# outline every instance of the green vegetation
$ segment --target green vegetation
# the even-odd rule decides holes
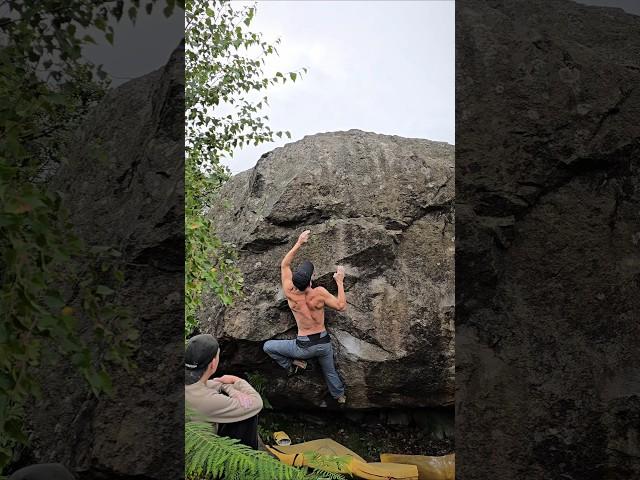
[[[225,305],[229,305],[242,291],[242,276],[235,264],[236,257],[233,248],[220,240],[211,221],[206,215],[219,188],[229,177],[228,169],[222,164],[222,160],[231,156],[234,149],[252,144],[256,145],[290,133],[270,130],[267,116],[260,113],[269,100],[261,93],[270,86],[290,80],[295,82],[301,72],[278,73],[268,77],[264,72],[267,57],[277,53],[276,46],[265,41],[260,33],[251,31],[250,26],[256,12],[256,6],[240,8],[229,1],[209,0],[188,0],[186,4],[185,71],[186,144],[185,193],[186,261],[185,270],[185,338],[192,334],[197,327],[197,314],[204,294],[213,294]]]
[[[269,409],[273,408],[265,394],[267,380],[264,376],[257,372],[251,373],[245,373],[247,380],[253,387],[261,396],[263,401],[264,408]]]
[[[222,161],[231,156],[235,148],[268,142],[289,132],[273,131],[268,124],[268,117],[260,113],[269,100],[260,93],[273,84],[297,80],[301,72],[279,73],[268,77],[264,72],[267,57],[277,53],[276,46],[265,41],[260,33],[253,32],[250,28],[257,6],[239,7],[227,1],[211,0],[187,0],[186,5],[185,66],[186,148],[185,173],[185,339],[198,329],[197,314],[204,295],[213,295],[226,306],[242,293],[242,276],[236,265],[236,256],[233,247],[221,241],[207,213],[220,187],[230,176]],[[330,473],[310,473],[306,470],[285,465],[263,452],[255,451],[230,439],[217,436],[210,424],[187,420],[185,426],[185,476],[190,479],[210,478],[271,480],[282,479],[318,480],[322,478],[343,479]],[[252,380],[260,386],[259,377]]]
[[[233,479],[278,480],[316,480],[327,479],[344,480],[344,476],[324,471],[323,467],[333,463],[334,459],[325,462],[318,459],[317,467],[310,472],[304,468],[291,467],[281,462],[262,451],[257,451],[238,443],[238,440],[216,436],[211,425],[205,422],[185,421],[185,474],[188,479],[223,478],[228,480]]]
[[[133,20],[137,15],[139,2],[133,2],[125,11],[125,2],[88,2],[80,0],[8,0],[2,3],[3,13],[0,24],[3,42],[0,48],[0,310],[2,314],[0,325],[0,472],[10,462],[15,445],[29,442],[23,427],[24,404],[28,399],[41,394],[36,371],[45,352],[55,352],[70,360],[96,393],[110,391],[109,369],[115,365],[127,368],[137,338],[129,314],[118,304],[116,291],[124,280],[119,264],[120,252],[110,246],[88,246],[76,235],[58,195],[47,187],[47,178],[63,162],[65,142],[87,112],[103,95],[108,84],[104,71],[80,58],[82,46],[96,40],[81,32],[94,27],[112,44],[114,33],[109,20],[119,21],[125,12]],[[172,13],[176,0],[166,0],[165,15]],[[145,9],[149,12],[156,0],[148,0]],[[99,358],[91,352],[103,351]]]

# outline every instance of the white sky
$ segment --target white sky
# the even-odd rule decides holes
[[[268,89],[271,107],[263,111],[270,116],[273,130],[290,130],[292,138],[237,151],[229,166],[234,173],[253,167],[262,154],[286,143],[314,133],[355,128],[381,133],[423,138],[454,143],[454,1],[300,1],[259,0],[257,15],[251,27],[272,39],[281,38],[280,57],[270,56],[268,69],[285,71],[308,67],[310,72],[301,80]],[[167,20],[157,7],[150,17],[141,12],[135,28],[127,18],[116,24],[115,47],[97,36],[98,45],[85,48],[86,55],[114,76],[113,86],[163,66],[184,34],[184,16],[179,10]],[[640,14],[640,2],[636,0],[577,0],[581,3],[624,8],[629,13]],[[253,2],[235,1],[239,6]]]
[[[139,11],[135,26],[129,19],[126,12],[129,6],[128,1],[125,5],[123,18],[117,23],[112,19],[110,23],[114,28],[114,45],[109,44],[104,38],[104,33],[98,32],[95,28],[90,32],[96,41],[96,45],[86,45],[83,50],[83,54],[94,63],[103,65],[104,70],[112,77],[112,86],[116,87],[131,79],[139,77],[164,66],[184,36],[184,12],[176,7],[172,16],[166,18],[162,12],[165,2],[161,1],[154,7],[151,15],[147,14],[144,8],[146,2],[142,2],[143,7]]]
[[[281,39],[278,56],[267,57],[267,71],[289,71],[307,67],[308,73],[294,83],[275,86],[266,91],[270,105],[262,111],[270,117],[270,125],[273,130],[290,130],[292,138],[235,151],[233,160],[226,163],[234,174],[253,167],[262,154],[287,143],[315,133],[353,129],[454,143],[455,114],[454,109],[455,74],[454,1],[270,1],[260,0],[251,29],[264,33],[267,40]],[[253,2],[234,2],[240,5]]]

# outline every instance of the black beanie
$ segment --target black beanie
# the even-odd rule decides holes
[[[311,281],[312,276],[314,269],[314,265],[309,261],[304,261],[302,264],[295,272],[292,279],[294,285],[298,290],[303,291],[308,287]]]

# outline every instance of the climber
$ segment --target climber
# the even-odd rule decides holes
[[[200,419],[212,423],[217,430],[218,435],[239,439],[241,443],[257,449],[260,442],[257,434],[258,414],[264,405],[260,395],[248,382],[233,375],[224,375],[217,378],[209,379],[217,369],[220,358],[219,346],[216,338],[209,334],[203,334],[192,337],[187,343],[185,355],[185,400],[187,404],[193,411],[194,420]]]
[[[311,231],[305,230],[299,237],[295,245],[285,256],[281,263],[281,275],[282,287],[290,308],[295,318],[298,330],[296,339],[288,340],[268,340],[263,347],[264,351],[291,374],[300,369],[304,370],[307,366],[306,360],[317,358],[321,368],[330,394],[341,405],[346,404],[345,388],[335,368],[331,341],[324,324],[324,306],[343,312],[347,307],[343,283],[344,277],[344,267],[338,266],[334,276],[338,289],[337,298],[322,287],[312,288],[313,263],[306,261],[292,274],[291,263],[296,253],[309,237]]]

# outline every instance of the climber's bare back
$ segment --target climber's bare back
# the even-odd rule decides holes
[[[298,249],[308,240],[310,231],[306,230],[300,234],[297,242],[285,256],[281,263],[281,280],[282,288],[297,324],[299,336],[311,335],[325,330],[324,319],[324,306],[343,312],[346,308],[346,301],[343,282],[344,278],[344,270],[343,266],[338,266],[334,278],[338,287],[338,298],[334,297],[330,292],[323,287],[313,288],[311,280],[313,272],[313,263],[305,262],[306,266],[300,270],[304,276],[298,279],[298,286],[305,289],[301,290],[294,285],[291,264],[293,258]]]
[[[324,318],[324,307],[325,303],[323,297],[322,287],[314,288],[308,288],[306,291],[302,292],[291,286],[285,290],[285,295],[298,327],[298,336],[304,336],[325,331]]]

